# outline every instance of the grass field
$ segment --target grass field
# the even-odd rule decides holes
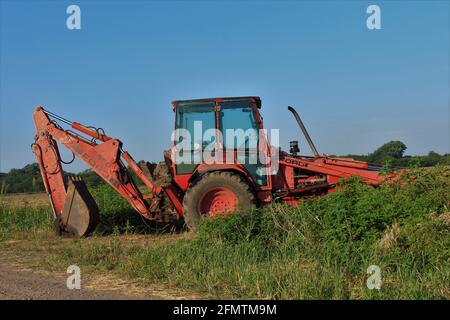
[[[339,190],[325,197],[306,201],[296,208],[278,204],[203,222],[197,234],[186,233],[176,234],[151,230],[129,206],[107,186],[91,190],[101,210],[101,224],[93,237],[81,240],[56,238],[50,230],[50,206],[35,202],[26,205],[0,200],[0,249],[5,250],[19,250],[24,255],[40,252],[41,261],[40,266],[50,270],[60,269],[70,264],[76,264],[90,272],[107,271],[125,278],[138,279],[149,285],[160,284],[191,290],[204,297],[231,298],[318,299],[450,299],[450,293],[450,170],[446,167],[437,167],[429,170],[413,171],[394,184],[374,188],[361,184],[356,178],[343,182]],[[369,276],[366,271],[370,265],[380,266],[381,274],[381,290],[367,288],[366,283]]]

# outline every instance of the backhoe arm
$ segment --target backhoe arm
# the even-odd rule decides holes
[[[55,217],[60,216],[65,208],[66,194],[63,178],[63,171],[57,143],[62,144],[74,153],[73,154],[81,159],[95,172],[126,199],[132,206],[137,211],[147,219],[153,219],[158,205],[158,196],[162,191],[160,187],[156,187],[142,172],[129,154],[122,151],[122,141],[107,136],[100,130],[92,129],[75,122],[71,122],[47,111],[40,107],[36,107],[33,117],[36,128],[35,142],[32,147],[37,159],[46,190],[51,202]],[[123,162],[122,157],[130,167],[144,183],[152,193],[149,197],[154,198],[150,204],[146,201],[133,180]],[[61,121],[71,126],[72,130],[65,130],[52,119]],[[75,130],[91,137],[91,141],[76,133]]]

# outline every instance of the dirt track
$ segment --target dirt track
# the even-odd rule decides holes
[[[195,296],[187,295],[177,290],[172,290],[162,286],[144,285],[137,281],[119,278],[109,273],[85,273],[81,270],[81,290],[69,290],[66,285],[66,281],[69,274],[66,274],[64,269],[58,272],[43,271],[41,268],[30,268],[37,261],[30,261],[28,257],[18,256],[11,252],[0,251],[0,300],[18,299],[23,300],[117,300],[151,300],[174,299],[183,299],[196,298]]]
[[[60,276],[56,276],[45,275],[28,270],[16,270],[11,266],[6,265],[2,263],[0,266],[0,300],[9,299],[42,300],[42,299],[49,300],[59,299],[63,300],[72,299],[80,300],[93,299],[109,300],[114,299],[163,299],[162,297],[154,296],[146,297],[132,296],[120,294],[113,291],[96,291],[87,289],[73,290],[67,289],[65,279]]]

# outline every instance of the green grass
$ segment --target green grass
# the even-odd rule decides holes
[[[51,212],[49,206],[34,206],[30,205],[18,206],[12,206],[2,203],[0,206],[0,241],[4,240],[28,238],[35,235],[51,229],[50,218]]]
[[[164,237],[151,245],[141,244],[132,245],[120,235],[126,225],[132,226],[131,230],[136,232],[139,221],[121,217],[121,212],[127,217],[130,209],[106,188],[98,189],[94,196],[99,201],[105,230],[120,222],[122,227],[116,229],[113,236],[71,241],[56,254],[47,258],[49,267],[74,263],[96,270],[110,270],[124,276],[140,279],[147,283],[163,283],[183,288],[192,289],[210,296],[226,298],[321,299],[450,299],[450,245],[449,228],[450,178],[448,168],[437,167],[430,170],[413,171],[394,184],[373,188],[353,178],[342,183],[339,190],[325,197],[305,201],[297,207],[276,204],[260,209],[204,221],[195,237],[181,236],[179,240],[164,243]],[[18,230],[47,228],[44,212],[36,211],[36,217],[22,220],[28,209],[19,208],[7,211],[2,208],[0,215],[0,230],[7,236]],[[381,290],[370,290],[366,287],[367,269],[370,265],[378,265],[381,269]]]

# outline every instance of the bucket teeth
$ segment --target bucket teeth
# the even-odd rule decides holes
[[[67,232],[79,238],[86,236],[94,231],[99,221],[99,211],[96,203],[80,176],[70,176],[68,182],[68,186],[64,205],[60,220],[61,227]]]

